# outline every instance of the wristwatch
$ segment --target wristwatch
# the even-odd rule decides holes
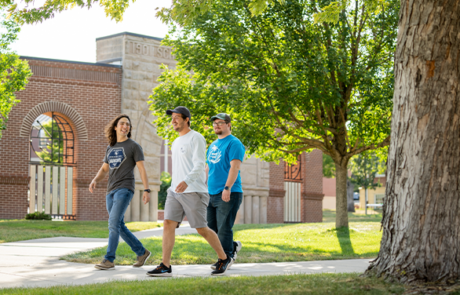
[[[230,187],[226,186],[225,185],[224,190],[229,190],[229,188]]]
[[[146,189],[143,191],[150,193],[152,191],[150,189]]]

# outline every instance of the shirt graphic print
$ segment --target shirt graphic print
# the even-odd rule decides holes
[[[118,147],[112,149],[107,156],[109,167],[110,165],[110,169],[118,169],[125,160],[126,158],[125,152],[123,147]]]
[[[214,164],[219,163],[221,159],[222,155],[222,153],[216,145],[215,145],[211,147],[208,157],[208,161]]]

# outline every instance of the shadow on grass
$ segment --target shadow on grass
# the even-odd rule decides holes
[[[351,241],[350,234],[350,229],[347,227],[342,227],[337,229],[337,237],[343,254],[344,253],[349,253],[352,255],[355,255]]]

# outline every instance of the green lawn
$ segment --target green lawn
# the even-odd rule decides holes
[[[0,289],[0,294],[42,295],[55,294],[63,294],[67,295],[80,294],[88,295],[93,294],[185,294],[233,294],[237,295],[246,294],[336,294],[344,295],[377,294],[402,294],[406,289],[400,284],[386,282],[381,279],[371,278],[363,278],[356,274],[315,274],[313,275],[294,275],[251,277],[213,277],[179,278],[165,279],[153,278],[149,281],[115,281],[108,283],[72,287],[64,286],[45,288],[32,288]]]
[[[234,239],[242,241],[243,249],[238,255],[238,263],[269,262],[304,261],[336,259],[373,258],[378,254],[381,238],[380,225],[381,215],[374,215],[350,214],[350,228],[335,229],[335,211],[325,211],[323,223],[294,224],[234,225]],[[216,254],[203,238],[198,235],[187,235],[183,236],[176,236],[176,243],[173,253],[171,263],[175,265],[188,264],[210,264],[215,262]],[[106,246],[90,251],[77,253],[63,257],[67,261],[87,263],[98,263],[106,252]],[[146,264],[155,265],[161,263],[162,241],[161,236],[142,239],[143,245],[153,253]],[[134,261],[135,255],[125,243],[120,243],[117,252],[116,265],[131,265]]]
[[[66,236],[67,237],[104,238],[108,238],[108,221],[53,221],[31,220],[0,220],[0,243],[34,239],[42,238]],[[134,232],[163,226],[161,223],[151,222],[130,222],[126,224],[129,229]]]

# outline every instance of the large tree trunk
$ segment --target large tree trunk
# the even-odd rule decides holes
[[[347,181],[347,211],[350,212],[355,212],[354,201],[354,185],[348,178]]]
[[[460,51],[460,0],[402,0],[400,17],[398,42],[395,60],[395,87],[391,139],[387,173],[388,179],[384,204],[383,234],[379,256],[369,268],[368,272],[393,277],[403,282],[418,280],[430,281],[458,279],[460,272],[460,200],[459,195],[460,175],[460,85],[459,81]]]
[[[347,165],[342,165],[335,163],[336,171],[336,228],[343,227],[348,227],[348,221],[347,198]]]

